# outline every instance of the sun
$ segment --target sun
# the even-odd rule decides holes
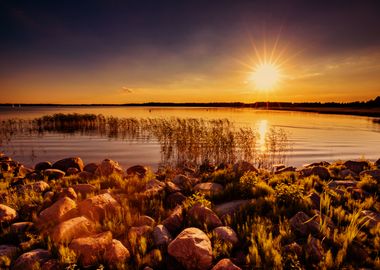
[[[268,62],[258,64],[253,71],[250,79],[254,83],[256,88],[259,90],[266,90],[264,91],[270,90],[275,88],[279,81],[281,76],[279,67],[276,64]]]

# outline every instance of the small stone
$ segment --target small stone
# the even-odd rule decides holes
[[[152,218],[148,216],[144,215],[140,216],[139,217],[135,224],[133,225],[138,226],[142,226],[146,225],[152,227],[154,226],[155,222],[156,221]]]
[[[192,220],[194,222],[200,226],[207,226],[207,228],[213,228],[217,227],[222,226],[222,223],[218,216],[210,209],[199,203],[197,203],[190,209],[189,210],[187,214]]]
[[[226,215],[230,215],[236,212],[237,211],[250,203],[250,200],[236,200],[221,204],[215,206],[215,212],[221,217],[222,217]]]
[[[147,169],[147,168],[141,165],[134,165],[136,166],[129,167],[127,170],[127,174],[130,175],[136,175],[140,177],[144,177],[146,174],[148,170]]]
[[[30,251],[23,254],[19,257],[17,259],[14,264],[12,269],[17,270],[32,270],[41,268],[51,257],[51,255],[50,251],[42,249],[37,249]],[[37,266],[38,268],[35,267]]]
[[[153,236],[154,242],[156,246],[166,246],[171,242],[172,238],[171,234],[170,233],[164,225],[160,224],[155,227],[153,231]]]
[[[97,222],[102,222],[105,218],[110,216],[116,214],[118,209],[120,208],[120,204],[108,193],[97,195],[86,199],[82,201],[78,204],[78,209],[80,214],[87,217],[91,220]]]
[[[44,169],[44,174],[49,180],[56,179],[60,179],[64,177],[65,176],[65,172],[58,169],[46,169],[45,171]]]
[[[95,173],[96,175],[103,176],[108,176],[114,173],[121,175],[125,174],[122,168],[119,164],[119,163],[109,159],[104,159],[97,169]]]
[[[303,212],[299,212],[295,215],[289,220],[291,228],[296,232],[303,236],[306,236],[311,233],[317,235],[320,233],[320,225]]]
[[[319,262],[323,259],[324,253],[323,247],[322,246],[320,240],[311,236],[310,238],[309,236],[308,242],[305,246],[305,248],[306,258],[309,259],[314,262]]]
[[[344,162],[344,166],[348,169],[349,169],[357,174],[358,174],[366,169],[370,168],[368,162],[364,161],[353,161],[349,160],[349,161]]]
[[[221,184],[210,182],[206,182],[204,183],[200,183],[194,186],[194,191],[199,192],[207,196],[216,195],[220,194],[223,190],[223,186]]]
[[[47,169],[51,169],[52,167],[52,163],[47,161],[45,161],[43,162],[37,163],[35,166],[35,170],[38,171],[43,171]]]
[[[98,168],[99,166],[99,164],[94,163],[91,163],[87,164],[85,167],[84,165],[83,171],[88,172],[92,174],[94,174]]]
[[[176,192],[171,194],[167,197],[166,201],[169,206],[170,207],[174,207],[178,205],[180,205],[185,201],[187,197],[185,196],[180,192]]]
[[[35,229],[34,223],[32,222],[16,222],[18,223],[13,223],[10,227],[11,233],[15,235],[24,233],[25,232],[31,231]]]
[[[67,169],[66,174],[67,176],[76,175],[80,172],[79,169],[72,167],[71,167]]]
[[[241,268],[232,263],[232,261],[230,259],[226,258],[221,260],[210,270],[241,270]]]
[[[233,245],[236,245],[239,241],[236,233],[233,229],[228,226],[221,226],[214,229],[213,232],[216,238],[224,242],[227,242]]]
[[[90,235],[95,231],[95,224],[85,217],[81,216],[77,217],[62,222],[55,227],[52,233],[52,240],[56,243],[70,243],[72,239],[73,239]]]
[[[169,216],[162,222],[165,227],[172,233],[176,232],[177,230],[181,228],[183,221],[183,209],[181,206],[177,206]]]
[[[7,206],[3,204],[0,204],[0,224],[4,222],[5,223],[10,223],[14,221],[18,216],[16,210],[12,209],[13,208]]]
[[[253,172],[258,173],[258,171],[253,164],[250,163],[246,161],[239,161],[238,163],[234,164],[233,169],[234,173],[238,175],[242,175],[247,172]]]

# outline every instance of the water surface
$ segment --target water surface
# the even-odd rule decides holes
[[[22,107],[0,107],[0,120],[14,118],[31,119],[49,114],[60,113],[85,113],[102,114],[106,116],[145,118],[168,118],[172,117],[189,118],[215,119],[226,118],[240,126],[247,126],[255,128],[263,139],[271,127],[280,128],[287,131],[292,150],[288,155],[287,164],[297,166],[301,166],[306,163],[324,160],[328,161],[365,158],[373,160],[380,157],[380,124],[375,122],[373,118],[367,117],[283,111],[259,110],[248,108],[239,109],[235,108],[207,108],[163,107]],[[95,135],[51,133],[40,135],[25,135],[15,134],[9,142],[2,141],[0,151],[29,166],[33,166],[37,162],[45,160],[53,161],[70,156],[80,156],[86,162],[98,162],[107,157],[115,160],[125,167],[136,164],[143,164],[156,168],[160,161],[160,146],[156,138],[137,138],[124,140],[116,138],[107,138]],[[259,146],[264,143],[262,139],[258,141]]]

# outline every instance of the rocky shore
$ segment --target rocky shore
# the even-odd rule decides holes
[[[141,164],[125,169],[113,160],[106,159],[99,163],[84,164],[80,157],[62,159],[54,163],[40,162],[33,168],[28,168],[6,156],[0,155],[0,269],[9,269],[197,269],[201,270],[250,269],[380,269],[380,204],[378,196],[380,192],[380,162],[359,161],[319,162],[298,168],[275,165],[272,170],[257,169],[252,164],[243,161],[233,164],[216,164],[205,163],[198,167],[162,168],[154,173]]]

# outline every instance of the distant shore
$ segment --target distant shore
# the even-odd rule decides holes
[[[287,103],[267,102],[245,103],[236,102],[216,103],[170,103],[151,102],[147,103],[139,103],[117,104],[0,104],[0,107],[11,107],[16,109],[20,107],[38,107],[36,106],[49,107],[112,107],[122,106],[129,107],[195,107],[199,108],[203,107],[220,108],[249,108],[265,110],[295,111],[304,112],[311,112],[323,114],[333,114],[352,115],[374,117],[380,117],[380,107],[377,103],[373,104],[367,104],[370,102],[360,103],[356,102],[352,103]]]

